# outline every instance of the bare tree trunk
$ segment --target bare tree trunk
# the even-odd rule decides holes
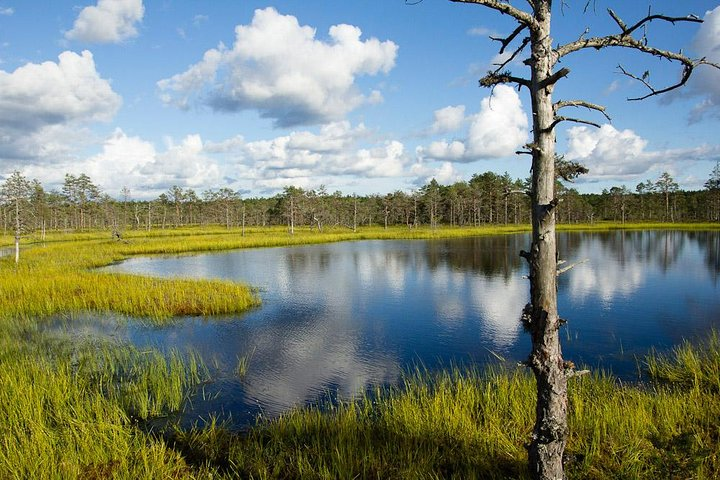
[[[21,230],[20,213],[19,205],[20,201],[19,197],[15,199],[16,215],[15,220],[16,218],[15,241],[15,263],[18,264],[20,255],[20,236]]]
[[[555,179],[554,159],[555,155],[555,136],[553,128],[554,114],[552,100],[553,82],[548,81],[552,77],[555,61],[552,54],[552,40],[550,36],[550,23],[551,15],[549,2],[539,2],[534,15],[540,27],[531,33],[532,39],[531,69],[532,75],[530,88],[532,101],[534,142],[532,146],[532,243],[530,253],[522,252],[530,264],[530,284],[531,303],[526,308],[524,319],[532,340],[532,349],[528,362],[536,378],[537,388],[536,421],[529,450],[529,459],[533,477],[541,479],[564,479],[562,459],[567,437],[567,380],[561,350],[558,331],[560,324],[557,308],[557,258],[554,208],[557,204],[554,191]]]
[[[355,194],[353,197],[354,198],[353,205],[353,232],[357,232],[357,198]]]
[[[290,198],[290,205],[289,226],[289,231],[291,235],[294,234],[294,202],[292,196]]]

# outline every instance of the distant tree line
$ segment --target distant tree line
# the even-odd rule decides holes
[[[276,196],[244,198],[237,192],[228,188],[211,189],[198,193],[193,189],[174,186],[153,200],[135,200],[127,188],[122,189],[120,198],[111,198],[85,174],[66,174],[61,190],[48,191],[36,180],[30,180],[14,170],[0,186],[0,221],[5,235],[34,232],[106,229],[121,232],[127,229],[146,230],[196,225],[222,225],[228,228],[251,226],[287,225],[289,232],[301,226],[322,230],[329,227],[356,228],[361,225],[419,227],[445,225],[462,227],[489,224],[517,224],[529,222],[528,180],[512,179],[508,174],[500,175],[490,172],[473,175],[469,181],[441,186],[435,179],[412,192],[397,191],[383,195],[348,195],[338,191],[331,193],[324,187],[309,189],[289,186]],[[608,188],[597,194],[581,194],[567,182],[582,172],[575,169],[577,165],[570,163],[570,173],[560,167],[556,190],[561,201],[556,212],[561,223],[591,223],[603,220],[622,222],[679,222],[720,221],[720,163],[715,166],[702,191],[682,191],[667,171],[655,179],[639,183],[633,191],[624,186]]]

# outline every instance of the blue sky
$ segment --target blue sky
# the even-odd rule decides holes
[[[329,1],[108,0],[0,1],[0,178],[16,169],[52,188],[60,187],[65,173],[86,173],[105,191],[115,197],[126,186],[134,198],[153,198],[175,184],[198,191],[229,186],[247,196],[271,195],[288,185],[363,194],[415,189],[432,178],[446,184],[489,170],[519,178],[529,175],[528,157],[512,153],[530,140],[527,92],[500,86],[492,91],[480,88],[477,81],[497,59],[497,45],[488,35],[507,35],[516,27],[511,20],[483,7],[431,0],[408,6],[403,0]],[[618,73],[618,64],[640,75],[647,70],[656,85],[671,84],[680,74],[678,67],[626,51],[581,52],[564,60],[572,73],[558,84],[554,99],[582,99],[607,106],[612,123],[594,113],[576,113],[604,125],[600,129],[563,122],[557,130],[559,152],[585,163],[591,172],[575,185],[582,192],[596,192],[613,185],[635,186],[668,170],[684,189],[700,189],[720,156],[720,71],[700,68],[684,90],[637,103],[625,99],[643,93],[642,86]],[[605,9],[610,6],[629,24],[645,15],[650,4],[654,12],[680,17],[690,13],[706,20],[702,25],[651,23],[646,36],[656,46],[720,62],[720,4],[716,1],[594,1],[584,13],[585,1],[555,2],[553,34],[556,44],[575,40],[588,28],[590,37],[617,32]],[[525,67],[519,61],[510,65],[516,75],[525,75]]]

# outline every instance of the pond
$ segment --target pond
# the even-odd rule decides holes
[[[193,418],[213,412],[231,416],[236,426],[248,425],[258,414],[273,417],[295,406],[341,397],[349,399],[374,385],[397,383],[403,373],[419,365],[431,370],[457,364],[497,362],[500,357],[511,363],[525,359],[531,346],[518,318],[529,296],[526,263],[517,253],[529,245],[528,234],[444,240],[363,241],[281,248],[254,249],[178,257],[134,258],[107,270],[149,275],[232,279],[260,287],[263,306],[242,315],[218,318],[185,318],[167,327],[149,327],[138,322],[76,321],[72,327],[81,333],[100,332],[143,347],[195,349],[214,367],[215,380],[204,388],[186,415]],[[664,351],[686,339],[698,340],[720,325],[720,232],[621,231],[608,233],[562,233],[558,236],[560,256],[570,262],[588,260],[559,277],[559,305],[561,316],[569,321],[561,332],[565,358],[593,369],[610,370],[621,378],[636,380],[645,354],[652,348]],[[240,378],[236,371],[238,357],[250,356],[247,372]]]

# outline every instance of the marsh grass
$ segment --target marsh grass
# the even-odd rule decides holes
[[[322,409],[296,409],[275,420],[264,420],[245,434],[234,434],[214,421],[191,430],[176,430],[169,440],[193,465],[215,465],[219,474],[234,478],[373,478],[394,479],[417,478],[529,478],[524,445],[528,441],[534,419],[535,382],[525,369],[495,367],[485,370],[452,368],[438,373],[418,371],[407,375],[401,386],[372,392],[358,401],[329,405]],[[645,385],[626,385],[607,374],[599,373],[572,381],[570,392],[570,436],[567,452],[567,473],[570,478],[596,479],[619,478],[718,478],[720,471],[720,398],[713,386],[699,384],[690,389],[666,380]],[[718,344],[712,344],[694,351],[718,364]],[[663,360],[668,367],[684,370],[688,365],[675,357]]]
[[[184,408],[191,393],[210,380],[206,365],[193,353],[162,353],[99,341],[86,341],[51,334],[38,327],[38,319],[59,313],[112,312],[163,320],[179,315],[200,315],[238,311],[258,303],[257,296],[248,287],[226,282],[152,278],[98,272],[94,269],[134,255],[167,254],[376,238],[436,238],[526,231],[526,227],[486,229],[360,229],[357,234],[344,229],[321,233],[300,229],[291,237],[283,229],[251,230],[243,237],[234,231],[164,231],[148,236],[128,232],[124,242],[112,242],[97,232],[53,238],[25,250],[19,268],[9,259],[0,259],[0,478],[144,478],[280,478],[284,479],[385,478],[528,478],[525,447],[534,421],[535,383],[525,370],[500,366],[488,369],[454,368],[432,373],[420,370],[408,373],[400,386],[375,390],[359,400],[294,410],[275,420],[260,419],[257,425],[239,434],[215,417],[189,430],[169,425],[165,431],[147,430],[146,420],[170,416]],[[703,347],[686,344],[667,355],[652,354],[644,361],[651,378],[645,384],[627,385],[602,372],[571,381],[570,389],[570,436],[567,452],[567,472],[570,478],[720,478],[720,341],[715,333]]]
[[[136,426],[138,421],[179,411],[191,388],[206,379],[204,366],[195,355],[184,356],[174,351],[168,356],[105,343],[80,343],[58,339],[38,332],[23,340],[4,334],[0,340],[0,419],[0,478],[177,478],[186,476],[190,471],[180,455],[165,444],[141,432]]]
[[[242,356],[238,356],[236,365],[235,370],[236,375],[240,378],[244,378],[247,373],[252,356],[254,355],[255,350],[254,348],[247,354]]]
[[[259,305],[259,297],[250,287],[237,283],[215,280],[163,279],[121,274],[104,273],[94,269],[127,258],[127,254],[121,251],[121,245],[108,241],[87,241],[75,243],[59,243],[31,249],[25,253],[19,266],[15,267],[9,259],[0,259],[0,318],[31,321],[57,314],[89,311],[94,312],[114,312],[133,316],[153,318],[159,321],[180,315],[214,315],[240,312],[249,308]]]

